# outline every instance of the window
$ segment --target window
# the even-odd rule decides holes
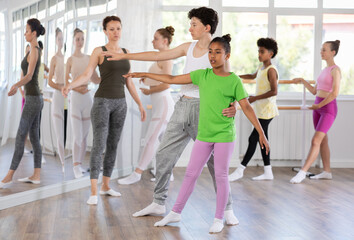
[[[175,30],[174,34],[173,39],[170,46],[172,48],[176,47],[185,42],[191,42],[192,38],[189,32],[190,22],[187,12],[163,12],[162,16],[163,22],[163,26],[160,27],[172,26]],[[173,64],[172,75],[178,75],[183,74],[185,63],[185,57],[174,59]],[[180,85],[171,85],[172,92],[179,92],[181,87]]]
[[[57,0],[48,0],[49,13],[50,15],[54,15],[57,11]]]
[[[194,1],[186,0],[177,0],[179,1],[171,0],[163,0],[163,5],[181,5],[198,6],[208,6],[209,4],[209,0],[192,0]],[[212,1],[214,0],[210,0]]]
[[[176,47],[185,42],[189,42],[193,40],[192,39],[189,32],[190,22],[187,12],[163,12],[162,16],[163,20],[163,26],[160,27],[164,27],[169,26],[171,25],[175,30],[174,36],[170,46],[172,48]],[[179,58],[174,61],[173,71],[173,75],[176,75],[183,74],[183,71],[185,62],[185,58]],[[174,86],[172,87],[178,89],[181,87],[179,86]]]
[[[108,0],[107,12],[108,11],[109,11],[113,10],[117,8],[117,1],[115,0]]]
[[[354,8],[354,1],[350,0],[323,0],[323,7],[326,8],[342,8],[347,9]]]
[[[106,12],[106,0],[89,0],[90,8],[90,13],[91,15],[96,14],[98,14]]]
[[[65,1],[63,0],[58,0],[58,4],[57,9],[58,7],[58,12],[64,11],[65,9]]]
[[[323,42],[328,41],[341,40],[340,45],[338,53],[335,59],[336,64],[340,67],[342,75],[340,90],[340,94],[349,94],[354,95],[354,63],[352,59],[353,54],[354,30],[354,14],[323,14]],[[322,61],[322,67],[325,67],[325,63],[326,62]]]
[[[45,18],[46,14],[46,2],[45,0],[41,0],[38,4],[38,19],[40,20]]]
[[[6,47],[5,46],[6,42],[5,41],[5,31],[6,33],[5,24],[5,17],[4,13],[0,12],[0,53],[0,88],[4,87],[7,81],[6,82],[5,75],[5,68],[6,64],[5,55],[6,57],[5,51]]]
[[[22,8],[22,13],[23,27],[25,27],[28,19],[29,19],[29,12],[28,8],[24,8],[23,10]]]
[[[305,79],[314,79],[314,16],[277,16],[277,28],[276,26],[278,48],[277,63],[279,74],[279,79],[289,80],[297,77],[301,77]],[[279,91],[302,91],[302,85],[284,84],[279,86]]]
[[[65,6],[65,18],[67,22],[68,20],[73,18],[74,14],[73,7],[73,0],[67,0]]]
[[[100,20],[93,20],[95,21],[90,21],[89,39],[94,39],[94,41],[90,41],[87,39],[84,40],[88,42],[85,43],[88,44],[87,52],[90,56],[92,52],[96,47],[105,45],[106,41],[104,31],[103,33],[102,21]]]
[[[72,23],[68,24],[65,33],[65,40],[66,46],[65,58],[64,60],[66,64],[67,59],[71,56],[74,51],[73,46],[73,37],[74,25],[75,24]]]
[[[317,0],[274,0],[274,3],[275,7],[290,8],[317,8]],[[330,0],[332,1],[334,0]]]
[[[87,9],[86,0],[75,0],[75,5],[76,13],[78,17],[85,16],[87,15]]]
[[[269,5],[269,1],[267,0],[250,0],[246,1],[242,0],[222,0],[223,6],[241,7],[268,7]]]
[[[30,6],[30,18],[36,18],[37,16],[37,3],[36,3]]]
[[[55,24],[55,20],[52,20],[48,22],[47,36],[48,40],[48,45],[47,49],[48,57],[48,62],[49,64],[52,58],[55,54],[56,52],[56,40],[55,33],[56,29]]]
[[[254,73],[260,64],[258,60],[258,53],[257,40],[262,37],[267,37],[268,21],[268,13],[237,13],[225,12],[223,15],[223,22],[228,24],[223,24],[223,28],[222,30],[223,34],[230,34],[232,39],[231,42],[231,53],[230,62],[231,70],[238,74],[237,75]],[[255,84],[247,84],[245,87],[247,91],[251,93],[255,91]]]

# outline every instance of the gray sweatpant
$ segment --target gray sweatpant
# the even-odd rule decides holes
[[[29,132],[30,141],[32,145],[33,149],[34,164],[34,168],[41,168],[42,155],[42,151],[40,143],[39,135],[40,121],[40,114],[43,107],[43,100],[42,95],[38,96],[28,96],[28,94],[25,98],[25,104],[22,112],[19,126],[15,142],[15,149],[12,160],[10,168],[12,170],[16,170],[19,165],[23,155],[25,142],[27,135]]]
[[[99,174],[102,162],[102,155],[105,148],[106,150],[103,162],[103,176],[110,177],[112,173],[115,163],[117,147],[122,131],[125,120],[127,110],[127,106],[125,98],[113,99],[95,97],[91,112],[91,118],[93,130],[93,144],[91,152],[90,165],[90,179],[98,179]]]
[[[170,177],[173,169],[180,156],[191,139],[195,140],[197,135],[199,115],[199,107],[200,101],[196,98],[191,99],[182,98],[175,104],[175,108],[172,116],[168,124],[156,154],[156,179],[154,193],[154,202],[164,206],[167,195]],[[214,187],[216,192],[215,172],[214,167],[214,158],[212,154],[207,164],[208,168],[213,180]],[[225,210],[228,210],[232,209],[232,200],[231,193],[230,191],[227,205]]]

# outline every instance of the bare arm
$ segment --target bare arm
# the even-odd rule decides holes
[[[102,54],[103,55],[108,57],[112,57],[107,59],[108,61],[112,61],[124,59],[134,60],[147,61],[162,61],[175,59],[184,56],[186,56],[186,54],[190,45],[190,43],[185,43],[180,45],[175,48],[164,51],[158,52],[154,51],[137,53],[130,53],[126,54],[122,53],[115,53],[107,51],[103,51]]]
[[[65,85],[68,85],[69,83],[69,79],[71,79],[70,75],[71,71],[72,63],[72,57],[69,57],[66,64],[65,79]]]
[[[267,73],[270,84],[271,89],[267,92],[263,94],[249,97],[249,102],[251,103],[255,101],[268,98],[277,95],[277,84],[278,78],[276,70],[274,68],[270,68]]]
[[[256,72],[252,74],[249,74],[239,75],[240,78],[245,79],[255,79],[257,75],[257,72]]]
[[[96,83],[94,84],[99,84],[101,81],[101,79],[98,75],[96,71],[97,70],[94,70],[92,75],[91,78],[91,82]]]
[[[44,67],[44,69],[48,74],[49,70],[49,69],[47,65],[43,63]]]
[[[136,78],[149,78],[162,82],[172,84],[188,84],[192,83],[192,81],[190,77],[190,74],[186,74],[174,76],[165,74],[161,74],[145,73],[129,73],[123,76],[127,78],[129,77]]]
[[[302,78],[294,78],[292,81],[297,84],[300,83],[304,84],[305,87],[314,95],[318,94],[317,93],[317,84],[314,86],[313,86],[308,82],[304,79]]]
[[[163,91],[170,88],[170,84],[166,83],[162,83],[149,89],[143,88],[141,88],[142,93],[146,95],[148,95],[154,93]],[[171,74],[172,72],[172,61],[162,61],[159,66],[162,70],[162,73],[165,74]]]
[[[336,99],[339,93],[340,86],[341,74],[340,69],[337,67],[331,71],[331,74],[333,78],[332,92],[324,99],[318,104],[315,104],[310,107],[310,109],[317,109],[322,107],[326,105],[335,99]]]
[[[99,58],[102,51],[103,50],[99,47],[98,47],[94,49],[93,52],[90,57],[89,63],[85,70],[83,74],[82,74],[77,78],[63,88],[62,93],[65,97],[66,97],[68,93],[71,89],[75,88],[84,84],[87,84],[91,77],[93,73],[99,62]]]
[[[54,55],[51,60],[48,81],[49,86],[57,90],[61,91],[62,86],[61,85],[56,83],[53,81],[54,73],[56,65],[56,58]]]
[[[141,121],[145,121],[146,117],[146,113],[145,109],[144,109],[140,99],[137,92],[134,84],[131,77],[127,77],[129,78],[126,78],[126,85],[130,94],[136,103],[138,105],[141,116]],[[129,53],[128,49],[127,52]]]
[[[266,154],[268,154],[269,150],[269,145],[267,140],[265,136],[262,128],[256,116],[252,107],[246,98],[240,100],[239,103],[242,109],[245,114],[257,131],[259,135],[259,142],[261,146],[262,150],[265,146],[266,150]]]
[[[19,90],[22,96],[22,98],[25,98],[25,94],[23,89],[22,88],[21,86],[19,89]],[[21,69],[21,75],[20,79],[24,78],[23,77],[23,72]]]

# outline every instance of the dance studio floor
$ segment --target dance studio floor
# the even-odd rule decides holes
[[[211,179],[208,172],[204,170],[191,197],[182,214],[182,221],[166,227],[153,227],[154,222],[160,220],[161,216],[152,216],[136,218],[132,217],[133,213],[148,205],[152,199],[153,183],[149,181],[151,176],[148,172],[143,175],[142,181],[136,184],[128,186],[119,186],[116,181],[112,181],[111,187],[122,192],[122,197],[99,197],[99,202],[97,206],[87,206],[86,201],[90,194],[90,188],[86,188],[42,200],[0,211],[0,239],[46,239],[86,239],[151,239],[155,240],[162,239],[239,239],[243,240],[266,239],[276,240],[281,239],[291,240],[316,239],[326,240],[333,239],[345,240],[354,239],[354,169],[333,169],[334,180],[330,181],[318,181],[306,179],[303,184],[293,185],[288,182],[294,174],[290,168],[274,168],[275,181],[254,182],[250,178],[262,172],[263,168],[259,167],[249,167],[245,172],[245,177],[241,181],[231,183],[234,210],[240,222],[237,226],[228,226],[219,234],[209,235],[208,230],[213,220],[215,207],[215,195],[212,188]],[[167,202],[167,209],[170,210],[177,196],[182,181],[185,168],[175,168],[175,181],[170,184],[170,195]],[[316,174],[320,169],[311,169]]]
[[[25,153],[17,170],[14,176],[13,183],[4,189],[0,190],[0,197],[5,196],[12,194],[35,189],[45,186],[51,186],[49,185],[60,183],[64,181],[74,179],[72,159],[71,157],[65,158],[65,174],[63,174],[60,159],[57,153],[55,157],[53,154],[43,154],[43,158],[46,163],[42,163],[41,182],[40,184],[26,184],[18,182],[17,179],[31,176],[33,173],[33,154],[29,153]],[[11,138],[6,145],[0,147],[0,182],[8,171],[10,166],[14,150],[15,140]],[[83,167],[86,168],[89,166],[89,154],[88,152],[83,163]],[[70,156],[70,152],[68,150],[65,155]],[[47,149],[42,152],[49,152]],[[86,176],[90,173],[85,173]],[[27,147],[30,149],[32,147]]]

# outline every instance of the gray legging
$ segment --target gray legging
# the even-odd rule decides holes
[[[193,99],[181,98],[175,105],[173,114],[168,124],[156,155],[156,179],[154,193],[154,202],[163,206],[167,197],[169,182],[172,170],[186,146],[191,139],[195,140],[197,135],[199,115],[199,107],[200,103],[198,98]],[[207,164],[208,168],[213,180],[215,191],[217,190],[216,188],[214,164],[214,158],[212,154]],[[232,203],[231,191],[230,191],[227,205],[225,210],[228,210],[232,209]]]
[[[28,132],[33,149],[34,163],[34,168],[41,168],[42,152],[39,138],[40,118],[40,114],[43,107],[43,100],[42,96],[28,96],[28,94],[25,98],[25,104],[22,113],[19,126],[17,133],[15,144],[15,150],[13,155],[12,162],[10,168],[12,170],[16,170],[20,164],[24,151],[24,147],[26,139]]]
[[[116,157],[117,147],[122,131],[127,111],[127,107],[125,98],[112,99],[95,97],[91,112],[91,118],[93,130],[93,146],[91,152],[90,167],[91,171],[90,176],[91,179],[98,179],[99,174],[102,162],[102,155],[106,146],[106,150],[103,163],[103,176],[111,177]]]

